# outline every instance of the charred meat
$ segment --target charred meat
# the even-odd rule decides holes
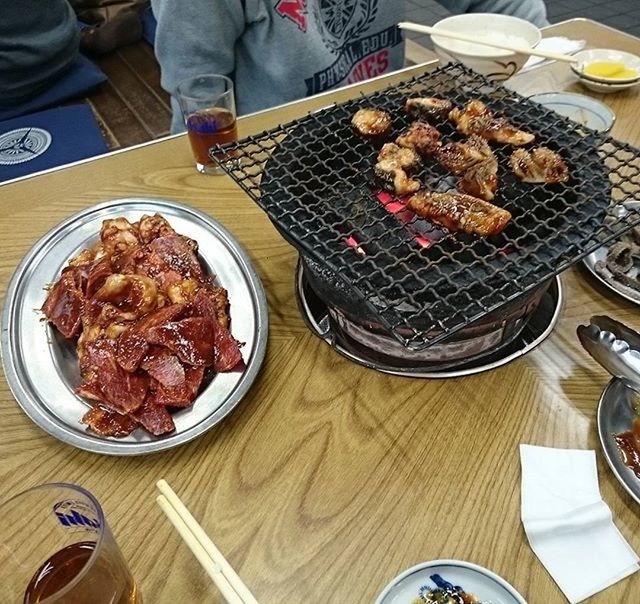
[[[503,144],[509,144],[515,146],[521,146],[531,143],[536,139],[533,134],[520,130],[511,124],[506,118],[495,115],[481,100],[471,100],[463,109],[455,108],[449,113],[449,117],[455,124],[458,132],[466,136],[476,134],[486,139]]]
[[[408,99],[405,103],[405,112],[410,115],[424,119],[437,119],[446,117],[451,110],[453,106],[451,102],[445,99],[441,99],[433,97],[417,97]]]
[[[413,179],[402,169],[397,167],[392,162],[384,161],[376,164],[374,168],[375,174],[381,181],[386,189],[393,193],[400,196],[414,193],[420,189],[421,184],[418,180]]]
[[[550,184],[567,182],[569,179],[569,171],[567,165],[559,155],[555,152],[546,147],[540,146],[529,151],[524,149],[516,149],[509,159],[509,163],[513,171],[521,181],[529,183],[546,183]]]
[[[456,175],[460,175],[467,171],[470,167],[485,160],[496,159],[492,151],[487,142],[481,137],[477,135],[471,135],[465,142],[451,142],[446,144],[439,148],[436,154],[437,159],[441,165]]]
[[[490,158],[475,164],[466,170],[458,185],[462,190],[470,195],[481,198],[486,201],[490,201],[494,198],[498,183],[498,164],[496,158]]]
[[[401,168],[409,172],[420,168],[422,162],[418,154],[413,149],[400,146],[394,143],[386,143],[381,149],[377,157],[377,162],[379,163],[384,161],[393,163],[396,167]]]
[[[384,111],[373,108],[360,108],[353,116],[351,122],[353,127],[358,134],[366,138],[376,138],[385,136],[390,132],[392,124],[391,117]]]
[[[511,218],[511,214],[507,211],[492,204],[472,196],[453,192],[441,193],[429,192],[423,190],[410,197],[407,203],[407,207],[421,217],[441,225],[452,231],[462,231],[469,234],[476,234],[482,236],[490,236],[499,234],[505,227]]]
[[[432,156],[437,152],[441,144],[439,140],[441,135],[439,131],[434,127],[422,121],[416,121],[396,139],[396,144],[404,148],[412,149],[420,155],[425,156]]]
[[[377,162],[374,168],[374,172],[388,190],[398,195],[404,195],[415,192],[421,187],[420,182],[414,179],[410,178],[409,173],[421,166],[421,160],[417,153],[412,149],[401,147],[393,143],[388,143],[383,146],[378,155]]]

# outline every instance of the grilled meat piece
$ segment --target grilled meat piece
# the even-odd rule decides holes
[[[390,160],[384,160],[375,164],[374,171],[376,176],[380,179],[387,190],[398,195],[405,195],[410,193],[414,193],[420,189],[421,183],[418,181],[409,177],[407,173],[403,169],[398,167],[397,164]]]
[[[534,135],[521,130],[510,124],[506,118],[496,116],[481,100],[471,100],[463,109],[455,108],[449,113],[449,117],[456,125],[457,131],[466,136],[476,134],[499,143],[520,146],[528,144],[536,140]]]
[[[460,175],[467,171],[470,167],[477,163],[490,159],[496,159],[492,151],[487,142],[481,137],[477,135],[472,135],[464,142],[452,142],[444,145],[437,150],[436,157],[441,165],[456,175]]]
[[[440,132],[434,127],[422,121],[416,121],[396,139],[396,144],[404,148],[412,149],[422,156],[430,156],[435,154],[441,145],[440,140]]]
[[[410,197],[406,206],[420,216],[437,223],[452,231],[462,231],[469,234],[476,234],[482,236],[496,235],[503,230],[511,218],[511,214],[507,211],[492,204],[472,196],[453,192],[441,193],[429,192],[423,190]]]
[[[377,163],[387,161],[392,163],[397,167],[410,172],[420,167],[422,163],[420,157],[412,148],[402,147],[394,143],[385,143],[377,156]]]
[[[509,160],[511,168],[521,181],[531,183],[550,183],[548,184],[567,182],[569,179],[569,171],[567,165],[561,157],[555,152],[546,147],[535,147],[530,151],[523,149],[516,149],[512,154]]]
[[[437,158],[442,165],[457,175],[463,175],[459,182],[460,188],[467,193],[488,201],[493,199],[498,185],[498,161],[486,140],[475,134],[469,137],[465,142],[456,142],[445,145],[438,151]]]
[[[403,195],[417,191],[421,186],[419,181],[410,178],[408,173],[420,167],[421,160],[417,153],[412,149],[401,147],[393,143],[388,143],[383,146],[378,155],[377,162],[374,167],[374,172],[388,190],[398,195]]]
[[[407,114],[417,117],[427,119],[433,119],[444,118],[449,112],[453,106],[451,102],[445,99],[441,99],[433,97],[419,97],[407,99],[404,107]]]
[[[381,137],[386,135],[390,132],[392,123],[391,118],[385,111],[373,108],[361,108],[353,116],[351,122],[357,133],[366,138],[377,137]]]
[[[478,197],[486,201],[490,201],[494,198],[498,183],[498,178],[497,174],[498,168],[498,164],[496,158],[489,158],[475,164],[468,169],[458,183],[460,189],[473,196]]]

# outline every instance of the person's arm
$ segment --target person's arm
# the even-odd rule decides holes
[[[539,27],[543,27],[549,25],[546,13],[546,6],[544,0],[437,0],[437,2],[453,13],[483,12],[509,15],[519,17],[527,20]]]
[[[161,84],[171,95],[173,115],[171,129],[172,133],[184,131],[185,127],[178,104],[174,96],[176,88],[180,81],[191,76],[208,73],[232,75],[235,68],[234,48],[236,41],[243,33],[245,26],[245,15],[242,0],[152,0],[152,9],[157,21],[155,44],[155,53],[161,67]]]

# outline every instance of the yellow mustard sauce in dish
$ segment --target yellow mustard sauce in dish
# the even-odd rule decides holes
[[[615,80],[616,79],[630,79],[638,76],[638,71],[635,69],[627,67],[624,63],[620,62],[606,61],[594,61],[583,66],[583,73],[590,76]]]

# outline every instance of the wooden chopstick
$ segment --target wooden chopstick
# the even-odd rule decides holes
[[[570,63],[574,63],[578,60],[570,55],[541,50],[524,46],[511,45],[502,43],[489,41],[484,38],[480,38],[468,35],[427,26],[410,22],[399,22],[398,27],[405,30],[460,40],[468,42],[528,55]]]
[[[165,480],[159,480],[156,485],[161,494],[156,500],[164,512],[183,538],[188,546],[224,596],[230,604],[259,604],[256,599],[231,566],[173,490]]]
[[[193,534],[188,526],[168,501],[164,495],[159,495],[156,500],[170,521],[177,530],[189,548],[218,588],[226,600],[230,604],[245,604],[244,600],[236,592],[222,572],[220,566],[215,563]]]

